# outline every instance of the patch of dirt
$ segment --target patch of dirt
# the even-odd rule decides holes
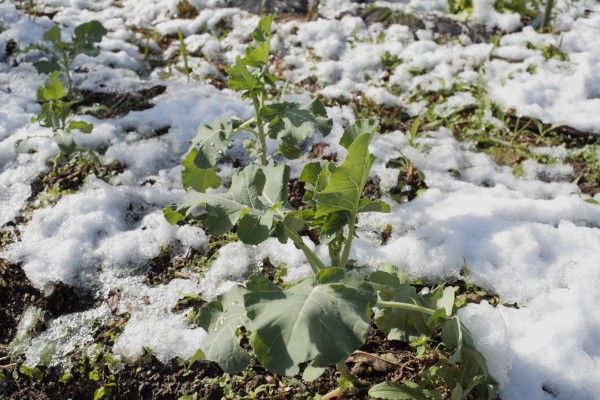
[[[0,344],[4,345],[9,343],[15,335],[17,326],[20,318],[25,309],[30,305],[43,306],[42,294],[31,285],[20,266],[11,264],[0,258]],[[0,355],[2,353],[0,345]]]
[[[229,7],[237,7],[252,13],[265,13],[306,15],[309,10],[309,0],[288,0],[284,1],[280,0],[230,0],[225,4]]]
[[[380,187],[380,178],[377,176],[373,176],[368,178],[363,191],[362,196],[372,201],[380,199],[382,195]]]
[[[423,173],[409,160],[403,157],[399,157],[401,158],[390,160],[386,165],[387,168],[399,168],[399,173],[397,183],[390,190],[390,195],[399,203],[410,201],[417,197],[420,190],[427,189],[427,187]]]
[[[595,196],[595,194],[600,193],[600,180],[596,179],[589,179],[592,174],[591,168],[589,164],[583,160],[577,159],[568,161],[572,166],[577,177],[576,182],[582,192],[591,196]]]
[[[294,178],[289,180],[288,185],[288,200],[291,206],[296,209],[299,210],[306,208],[306,204],[302,200],[305,193],[304,182],[301,182],[298,178]]]
[[[125,166],[117,161],[105,165],[95,160],[89,160],[85,158],[75,157],[48,173],[32,183],[32,193],[29,200],[35,199],[40,193],[48,190],[54,188],[59,191],[79,190],[87,177],[92,174],[103,180],[108,181],[112,177],[121,173],[125,170]]]
[[[172,248],[168,248],[157,257],[149,261],[149,269],[146,278],[146,283],[151,286],[155,286],[168,283],[173,279],[182,277],[189,278],[182,270],[188,265],[192,263],[196,257],[209,257],[206,255],[201,254],[194,250],[190,249],[182,255],[176,255]]]
[[[191,4],[190,4],[188,0],[181,0],[177,5],[177,17],[183,19],[192,19],[196,18],[199,14],[198,10]]]
[[[162,85],[155,86],[132,93],[106,92],[97,92],[86,90],[81,90],[82,99],[78,106],[90,107],[97,105],[103,106],[103,108],[93,115],[97,118],[102,119],[114,118],[123,116],[127,114],[131,111],[139,111],[148,109],[153,107],[150,100],[166,91],[166,86]]]
[[[324,142],[318,142],[312,146],[308,156],[309,158],[313,159],[317,158],[330,161],[337,161],[337,153],[331,151],[328,144]]]
[[[350,356],[347,361],[353,373],[372,384],[386,380],[393,381],[407,380],[420,381],[419,375],[429,367],[440,363],[440,357],[438,353],[429,353],[422,356],[417,356],[416,349],[410,346],[405,342],[394,340],[388,340],[384,333],[377,329],[371,327],[366,343],[357,351]]]
[[[217,377],[223,373],[215,363],[200,361],[189,367],[179,364],[176,360],[164,365],[152,356],[148,356],[135,364],[127,365],[117,374],[111,373],[107,364],[99,361],[92,369],[88,366],[82,366],[71,371],[72,377],[66,384],[59,381],[63,372],[57,368],[51,368],[44,371],[43,379],[38,382],[22,376],[17,379],[10,378],[4,384],[4,393],[0,385],[0,393],[3,399],[20,400],[24,399],[33,400],[76,399],[93,399],[95,391],[100,387],[104,386],[108,394],[105,399],[133,400],[142,399],[165,400],[177,400],[180,396],[194,392],[198,392],[201,399],[215,398],[219,400],[222,392],[218,386],[203,387],[202,380],[207,377]],[[89,373],[93,370],[97,371],[97,381],[89,379]]]

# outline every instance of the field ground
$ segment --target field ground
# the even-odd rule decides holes
[[[245,50],[259,19],[257,2],[205,0],[40,1],[0,1],[0,399],[218,399],[223,398],[314,399],[338,388],[338,377],[332,368],[312,382],[270,373],[254,360],[241,374],[226,375],[215,362],[192,359],[207,333],[194,325],[198,308],[257,271],[277,284],[290,285],[312,272],[300,249],[272,238],[256,246],[243,244],[234,234],[212,236],[197,225],[170,225],[163,217],[163,208],[184,199],[180,162],[199,126],[226,117],[250,118],[252,104],[227,87],[226,68]],[[360,273],[373,272],[380,263],[391,263],[408,273],[419,291],[443,283],[456,286],[458,311],[499,388],[499,399],[600,399],[600,130],[600,4],[596,1],[557,1],[552,29],[533,30],[530,17],[495,10],[490,1],[475,0],[471,18],[448,13],[446,1],[355,2],[348,0],[323,0],[315,11],[304,2],[266,1],[266,11],[276,11],[272,41],[272,73],[280,79],[277,96],[305,104],[315,97],[324,103],[334,126],[329,136],[314,135],[303,144],[304,155],[292,161],[288,196],[291,206],[302,209],[305,187],[297,178],[307,160],[343,160],[347,150],[338,143],[345,127],[360,117],[380,120],[380,131],[369,147],[376,158],[363,195],[371,200],[382,199],[391,206],[391,214],[362,213],[350,258]],[[79,55],[73,63],[73,83],[81,92],[81,106],[96,106],[79,118],[94,125],[91,134],[75,133],[75,143],[101,155],[83,151],[54,167],[50,161],[59,151],[48,130],[32,120],[40,110],[36,92],[47,78],[31,66],[42,54],[30,45],[43,42],[44,31],[59,23],[67,37],[76,25],[95,19],[108,29],[98,56]],[[367,382],[418,380],[450,355],[437,338],[409,343],[390,339],[373,325],[363,346],[345,361],[353,373]],[[234,141],[219,164],[219,176],[227,182],[235,169],[250,162],[242,139]],[[306,231],[304,242],[325,259],[328,250]],[[278,144],[270,139],[266,145],[273,154]],[[345,398],[368,398],[363,392]]]

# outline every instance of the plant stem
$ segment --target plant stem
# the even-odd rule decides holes
[[[551,15],[554,4],[554,0],[546,0],[545,9],[544,15],[541,27],[544,28],[549,26],[550,25]]]
[[[348,261],[349,256],[354,235],[355,229],[356,218],[353,216],[349,224],[349,229],[347,238],[345,243],[340,261],[338,267],[345,268]]]
[[[72,94],[71,93],[72,87],[72,80],[70,74],[70,64],[67,53],[63,49],[62,53],[63,57],[63,62],[65,78],[66,79],[67,91],[68,95]]]
[[[408,311],[414,311],[419,312],[430,315],[433,315],[435,311],[431,309],[414,304],[398,302],[389,301],[385,301],[379,300],[376,304],[377,307],[382,308],[393,308],[400,309]]]
[[[348,380],[353,386],[357,387],[364,386],[361,382],[359,378],[352,373],[349,369],[345,361],[345,360],[336,364],[336,367],[341,376]]]
[[[317,274],[321,270],[327,268],[327,267],[311,249],[307,246],[299,235],[294,231],[286,226],[285,228],[289,238],[293,241],[296,246],[302,250],[310,265],[313,273]]]
[[[257,95],[252,95],[252,98],[255,111],[255,115],[256,123],[258,131],[258,137],[261,149],[260,154],[261,152],[261,164],[264,166],[268,165],[267,157],[268,151],[266,142],[266,138],[264,130],[264,126],[259,114],[262,103],[258,98]]]

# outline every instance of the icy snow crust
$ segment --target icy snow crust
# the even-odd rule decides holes
[[[183,198],[178,163],[198,125],[227,116],[249,117],[250,105],[228,90],[221,91],[204,82],[219,73],[212,63],[230,63],[241,51],[258,18],[237,9],[218,8],[219,1],[193,0],[201,12],[193,21],[175,18],[176,0],[122,1],[122,8],[113,7],[111,1],[52,1],[45,3],[60,10],[53,19],[68,32],[79,23],[98,18],[110,31],[97,58],[78,57],[75,64],[90,72],[74,76],[80,87],[98,90],[134,91],[160,83],[167,86],[167,92],[153,100],[153,108],[102,122],[85,116],[96,125],[91,135],[75,139],[86,146],[107,148],[103,161],[120,160],[128,168],[109,185],[90,175],[80,192],[63,198],[55,206],[35,211],[30,222],[20,227],[20,241],[7,247],[1,256],[22,266],[35,287],[60,280],[104,299],[118,291],[120,298],[116,311],[132,315],[112,351],[129,360],[141,355],[144,347],[152,349],[161,361],[192,355],[207,333],[189,327],[184,313],[171,310],[184,293],[199,293],[210,299],[242,280],[268,256],[274,265],[286,264],[291,282],[311,273],[301,253],[290,243],[282,245],[273,239],[254,247],[235,242],[225,245],[204,276],[178,279],[152,288],[143,282],[148,262],[159,255],[162,247],[169,244],[182,253],[189,248],[204,251],[209,240],[201,228],[169,226],[162,217],[161,208]],[[371,146],[377,158],[373,173],[380,177],[384,193],[395,184],[398,171],[384,167],[389,160],[405,154],[424,172],[429,190],[410,203],[398,204],[387,198],[393,210],[390,215],[373,214],[362,217],[352,256],[369,271],[382,262],[392,262],[417,277],[435,280],[457,277],[466,261],[475,283],[500,295],[505,302],[517,302],[519,309],[484,304],[468,306],[460,312],[501,387],[502,399],[550,399],[549,389],[559,399],[600,399],[600,288],[600,206],[589,203],[572,182],[573,170],[561,163],[550,168],[528,160],[524,178],[519,179],[468,144],[458,142],[444,127],[419,139],[416,148],[409,146],[404,131],[378,136]],[[322,1],[319,19],[309,22],[294,20],[277,24],[272,47],[282,55],[285,77],[294,83],[316,76],[322,96],[334,97],[366,96],[379,105],[406,106],[414,115],[423,111],[423,103],[408,102],[408,94],[421,90],[434,90],[457,83],[486,82],[490,95],[506,108],[549,122],[600,133],[600,5],[582,2],[578,7],[566,8],[557,21],[561,33],[554,36],[527,29],[502,36],[498,47],[486,43],[474,44],[465,36],[443,45],[435,44],[428,29],[412,33],[407,26],[371,24],[351,14],[359,5],[346,0]],[[44,162],[58,150],[44,137],[25,141],[26,151],[17,154],[14,143],[29,136],[48,136],[50,132],[29,121],[38,110],[35,93],[42,80],[27,58],[15,68],[9,64],[4,50],[9,39],[23,46],[39,41],[52,22],[46,17],[33,20],[20,14],[12,4],[1,3],[0,12],[0,134],[0,226],[13,219],[31,195],[30,184],[48,168]],[[52,354],[51,363],[60,363],[64,355],[92,342],[92,322],[107,323],[114,311],[104,303],[96,308],[57,318],[31,342],[25,354],[32,365]],[[161,70],[150,70],[125,26],[133,24],[170,35],[182,29],[190,53],[203,56],[189,59],[198,80],[189,83],[172,68],[173,79],[162,81]],[[475,1],[473,20],[510,31],[521,25],[517,16],[494,12],[488,0]],[[346,151],[337,145],[343,126],[355,118],[348,106],[327,109],[335,123],[334,132],[323,140],[342,157]],[[403,1],[383,4],[430,13],[447,11],[445,1]],[[435,110],[445,116],[476,102],[469,92],[458,92]],[[382,80],[381,57],[386,51],[402,60],[386,85]],[[544,59],[539,48],[549,44],[560,46],[570,60]],[[382,247],[377,236],[390,223],[393,228],[392,238]],[[218,23],[224,18],[234,29],[218,40]],[[563,160],[569,150],[559,147],[540,150]],[[234,168],[225,162],[220,171],[226,180]],[[293,174],[299,173],[303,160],[292,162]],[[165,51],[167,57],[177,51],[175,42]],[[166,126],[171,127],[164,136],[153,133]],[[231,151],[239,156],[242,148],[238,142]],[[407,96],[392,94],[392,84]],[[324,258],[326,249],[315,249]],[[526,72],[533,64],[536,74]],[[583,18],[585,8],[593,11]]]

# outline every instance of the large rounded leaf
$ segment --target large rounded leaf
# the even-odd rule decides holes
[[[244,297],[248,316],[251,321],[247,326],[252,333],[251,341],[256,357],[264,367],[273,372],[290,376],[299,373],[298,364],[312,360],[313,367],[324,367],[330,364],[339,362],[364,343],[369,325],[370,317],[370,309],[375,299],[373,291],[366,282],[340,269],[331,268],[322,271],[313,278],[307,279],[286,290],[281,289],[260,276],[253,277],[247,284],[248,293]]]

